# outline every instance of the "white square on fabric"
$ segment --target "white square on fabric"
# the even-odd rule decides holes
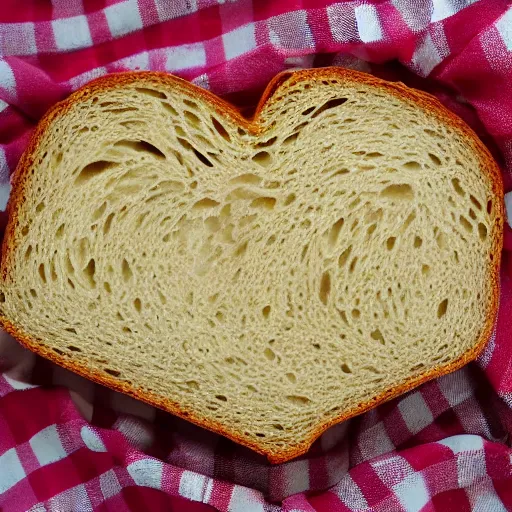
[[[222,37],[226,59],[229,60],[244,54],[256,48],[255,29],[254,23],[250,23],[222,35]]]
[[[287,49],[306,48],[314,48],[315,44],[313,35],[307,21],[307,12],[304,10],[298,10],[269,18],[267,22],[272,43],[278,47]]]
[[[358,446],[364,460],[370,459],[389,452],[395,449],[394,445],[387,434],[384,423],[380,422],[360,434],[358,442]]]
[[[393,487],[393,491],[407,512],[419,512],[429,502],[430,498],[425,482],[420,473],[413,473],[398,484]]]
[[[510,193],[505,194],[505,206],[509,225],[512,227],[512,192],[508,192]],[[512,24],[512,19],[511,22]]]
[[[332,490],[348,508],[355,510],[366,510],[368,506],[366,499],[358,485],[354,481],[349,474],[346,474]]]
[[[127,466],[127,470],[136,485],[158,489],[161,489],[163,466],[161,462],[155,459],[146,458],[133,462]]]
[[[353,5],[350,3],[339,3],[327,7],[327,15],[332,35],[336,41],[341,42],[357,41],[359,37],[357,25]]]
[[[29,443],[40,465],[44,466],[65,458],[67,454],[63,447],[55,425],[51,425],[34,435],[29,441]]]
[[[88,47],[92,46],[92,40],[86,15],[81,15],[73,17],[53,20],[52,25],[55,41],[58,49],[63,50],[71,50]]]
[[[512,6],[499,18],[495,25],[508,51],[512,51]]]
[[[439,378],[437,382],[439,388],[452,408],[460,404],[472,396],[475,385],[469,376],[466,368],[461,369],[461,370]]]
[[[424,428],[432,423],[434,418],[428,406],[420,392],[416,391],[399,402],[398,407],[403,419],[406,424],[408,429],[413,435],[419,432]]]
[[[117,477],[113,470],[110,470],[100,475],[99,480],[100,486],[104,499],[107,500],[112,497],[118,495],[121,491],[121,486]]]
[[[284,474],[282,478],[286,485],[284,492],[285,495],[292,495],[307,490],[310,484],[309,475],[309,464],[307,460],[294,460],[282,466]]]
[[[22,466],[15,448],[11,448],[0,456],[0,494],[5,492],[17,483],[27,477],[24,469]]]
[[[104,12],[112,37],[119,37],[134,31],[141,29],[143,25],[139,9],[137,0],[127,0],[127,1],[114,4],[104,9]]]
[[[8,383],[13,389],[17,390],[21,390],[32,389],[38,387],[38,385],[23,382],[13,379],[5,374],[3,376]],[[9,182],[6,184],[0,185],[0,210],[4,210],[8,199],[11,187]],[[2,167],[2,163],[3,151],[0,147],[0,170]]]
[[[12,69],[8,63],[4,60],[0,60],[0,87],[6,90],[15,97],[16,94],[16,81]]]
[[[181,476],[179,487],[179,494],[184,497],[193,501],[203,502],[204,490],[208,479],[207,477],[191,471],[184,471]]]
[[[143,52],[124,58],[114,63],[128,69],[133,70],[150,70],[150,60],[148,51],[143,51]]]
[[[167,49],[166,70],[171,72],[174,71],[204,66],[206,63],[206,53],[202,43],[195,43]]]
[[[463,452],[477,450],[483,450],[483,440],[480,436],[468,434],[463,434],[450,437],[437,442],[451,449],[455,455]]]
[[[354,11],[359,35],[362,42],[369,43],[379,41],[382,39],[383,35],[381,26],[377,11],[374,5],[364,4],[356,7]]]
[[[9,55],[32,55],[37,54],[37,47],[35,37],[35,28],[33,22],[25,22],[23,23],[6,23],[2,25],[2,34],[0,37],[0,54]]]
[[[80,434],[82,439],[84,443],[91,451],[98,452],[106,452],[107,450],[103,442],[99,436],[89,425],[86,425],[81,428]]]
[[[264,512],[265,508],[263,504],[263,500],[259,492],[242,486],[236,485],[233,490],[229,506],[229,512]]]
[[[412,62],[422,76],[428,76],[433,69],[442,61],[442,59],[429,33],[427,34],[422,42],[417,47],[412,58]]]

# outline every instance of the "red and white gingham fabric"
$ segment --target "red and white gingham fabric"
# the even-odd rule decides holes
[[[494,335],[479,361],[327,431],[305,457],[273,467],[261,457],[225,439],[148,406],[102,388],[31,355],[4,334],[0,342],[0,454],[0,509],[8,511],[154,511],[309,512],[313,511],[404,512],[500,512],[512,509],[512,232],[507,225],[503,263],[500,312]],[[242,105],[251,105],[273,75],[286,68],[326,65],[353,67],[430,91],[473,126],[501,162],[506,191],[512,190],[512,7],[502,0],[397,0],[336,2],[319,0],[2,0],[0,10],[0,207],[4,208],[9,192],[9,178],[39,117],[54,103],[94,77],[121,70],[147,69],[171,71]],[[512,197],[506,199],[512,218]]]

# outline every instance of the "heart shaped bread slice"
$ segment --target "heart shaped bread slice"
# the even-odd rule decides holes
[[[86,377],[146,401],[239,442],[280,463],[304,452],[328,426],[358,414],[427,380],[456,369],[476,357],[490,337],[498,304],[498,267],[502,241],[503,195],[499,169],[484,146],[465,124],[428,95],[354,71],[330,68],[282,74],[270,84],[252,120],[244,119],[236,109],[211,94],[177,78],[159,73],[120,74],[96,80],[58,105],[42,120],[15,174],[1,265],[1,323],[26,347]]]

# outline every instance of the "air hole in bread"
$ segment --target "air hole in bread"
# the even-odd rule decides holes
[[[344,218],[340,218],[332,225],[329,231],[328,237],[328,241],[329,245],[331,248],[335,246],[337,244],[340,232],[343,226],[344,222]]]
[[[432,153],[428,153],[428,155],[431,161],[437,166],[441,166],[441,162],[440,158],[436,155]]]
[[[214,200],[210,198],[203,198],[195,203],[192,207],[193,210],[201,210],[215,208],[219,206],[220,204],[219,202]]]
[[[477,217],[476,214],[472,208],[470,208],[469,211],[469,215],[472,220],[476,220]]]
[[[342,363],[340,367],[343,373],[347,374],[351,374],[353,372],[347,363]]]
[[[184,105],[193,109],[197,109],[199,108],[196,102],[185,98],[183,101]]]
[[[154,98],[161,99],[167,99],[167,98],[166,94],[160,91],[148,88],[136,87],[135,90],[140,94]]]
[[[96,286],[95,275],[96,268],[94,259],[90,259],[86,267],[84,268],[83,273],[84,277],[86,278],[86,282],[90,288],[95,288]]]
[[[201,121],[199,117],[195,114],[188,110],[184,110],[184,116],[187,123],[191,126],[195,128],[199,128],[201,124]]]
[[[174,117],[178,117],[178,113],[176,109],[171,105],[167,102],[162,102],[161,104],[164,109]]]
[[[328,101],[318,108],[311,117],[314,118],[316,117],[325,111],[343,105],[347,100],[347,98],[335,98]],[[304,116],[304,111],[303,114]]]
[[[331,279],[330,272],[327,271],[323,273],[321,278],[320,283],[319,297],[321,302],[325,305],[327,305],[331,291]]]
[[[297,378],[295,373],[289,372],[288,371],[285,375],[289,382],[293,384],[294,384],[297,382]]]
[[[286,397],[287,401],[296,406],[301,406],[299,407],[305,406],[311,403],[311,401],[308,397],[299,395],[287,395]]]
[[[270,348],[267,347],[264,351],[264,355],[267,360],[272,361],[276,359],[276,355],[274,351]]]
[[[385,344],[385,340],[380,330],[379,329],[375,329],[375,330],[371,332],[371,338],[377,341],[383,345]]]
[[[52,350],[56,353],[60,355],[65,355],[65,352],[57,348],[53,347]]]
[[[478,210],[482,210],[482,204],[472,195],[470,195],[470,199],[473,204],[474,205],[475,205]]]
[[[130,265],[126,259],[123,259],[121,267],[122,275],[124,281],[127,282],[133,278],[133,272]]]
[[[81,352],[82,350],[80,348],[73,345],[70,345],[67,347],[69,351],[76,352]],[[76,331],[75,329],[75,333],[76,335]]]
[[[116,142],[113,146],[114,148],[118,148],[126,150],[130,150],[135,152],[149,155],[156,158],[160,160],[165,160],[166,156],[161,150],[154,145],[144,140],[129,140],[125,139]]]
[[[41,263],[38,268],[38,272],[41,280],[45,285],[47,282],[46,273],[44,264],[42,263]]]
[[[438,306],[437,315],[438,318],[442,318],[446,314],[448,306],[448,299],[444,299]]]
[[[389,237],[386,242],[386,244],[387,250],[391,251],[394,248],[396,240],[396,237]]]
[[[265,141],[258,142],[256,145],[256,147],[260,148],[265,147],[269,147],[273,145],[277,140],[277,138],[278,137],[274,136]]]
[[[415,249],[416,248],[420,248],[422,246],[423,242],[422,238],[418,236],[415,236],[413,245]]]
[[[103,160],[98,160],[87,165],[81,170],[75,180],[75,185],[83,185],[90,180],[115,167],[119,165],[115,162]]]
[[[408,184],[394,184],[386,187],[380,193],[381,197],[393,200],[412,200],[414,197],[414,192],[412,186]]]
[[[228,183],[235,185],[257,185],[261,183],[262,179],[261,177],[256,175],[252,173],[245,173],[247,174],[243,174],[231,179]]]
[[[436,242],[439,248],[439,249],[444,250],[447,246],[447,239],[446,235],[442,232],[440,232],[436,237]]]
[[[215,395],[215,398],[218,400],[223,402],[227,402],[228,399],[227,398],[225,395],[222,395],[218,394],[220,395]]]
[[[478,232],[481,240],[484,241],[486,240],[488,231],[486,226],[482,223],[479,223],[478,226]]]
[[[119,377],[121,376],[121,372],[120,371],[107,368],[104,369],[105,373],[106,373],[114,377]]]
[[[192,146],[192,150],[194,154],[200,162],[208,167],[213,167],[214,165],[205,155],[198,150]]]
[[[473,227],[472,223],[464,216],[462,214],[459,218],[460,223],[464,229],[468,232],[472,232],[473,231]]]
[[[260,197],[253,200],[250,205],[251,208],[270,210],[274,209],[275,206],[277,201],[276,198],[272,197]]]
[[[36,298],[37,296],[37,291],[35,289],[31,288],[29,291],[32,297]]]
[[[231,139],[231,138],[228,132],[225,128],[220,122],[219,120],[212,116],[211,119],[213,127],[218,134],[225,140],[230,143]]]
[[[298,137],[300,132],[295,132],[283,139],[282,144],[286,146],[295,142],[296,141]]]
[[[111,228],[113,219],[114,219],[115,214],[116,213],[112,212],[107,217],[103,226],[103,234],[106,235],[108,234]]]
[[[271,163],[272,162],[272,158],[269,152],[267,151],[261,151],[252,156],[252,161],[255,163],[263,167],[268,167]]]
[[[142,308],[142,304],[140,299],[138,298],[136,298],[133,303],[135,310],[139,313],[141,312]]]
[[[451,181],[453,187],[456,193],[460,196],[465,196],[465,192],[463,188],[461,187],[460,180],[457,178],[453,178]]]
[[[404,162],[403,166],[405,169],[415,171],[420,170],[422,167],[420,163],[416,161],[409,161],[405,163]]]
[[[351,262],[349,268],[349,273],[354,273],[358,261],[358,257],[354,257]]]

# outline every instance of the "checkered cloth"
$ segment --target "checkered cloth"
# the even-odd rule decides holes
[[[512,509],[512,232],[507,225],[502,270],[501,305],[494,335],[478,362],[425,385],[366,414],[329,429],[303,458],[272,467],[261,457],[225,439],[127,397],[106,390],[26,352],[6,335],[0,335],[0,496],[1,511],[163,511],[302,512],[321,511],[498,512]],[[506,191],[512,190],[512,12],[505,0],[396,0],[337,2],[323,0],[2,0],[0,15],[0,208],[4,208],[9,192],[9,178],[37,120],[54,103],[93,78],[125,69],[170,70],[241,105],[252,105],[268,81],[281,69],[327,65],[352,67],[428,90],[473,126],[502,165]],[[512,197],[506,199],[512,219]]]

